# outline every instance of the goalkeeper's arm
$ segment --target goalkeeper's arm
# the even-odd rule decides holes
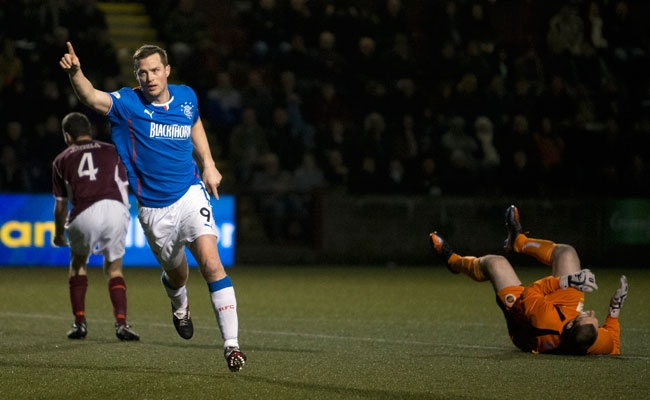
[[[620,314],[620,311],[626,299],[628,291],[628,284],[626,276],[622,275],[620,278],[620,287],[616,291],[610,301],[609,310],[609,316],[616,318],[618,318]]]

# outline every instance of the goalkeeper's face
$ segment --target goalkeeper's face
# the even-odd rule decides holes
[[[598,321],[595,315],[595,311],[591,310],[589,311],[585,311],[583,312],[573,320],[573,324],[582,325],[593,325],[597,330],[599,326],[599,325]]]

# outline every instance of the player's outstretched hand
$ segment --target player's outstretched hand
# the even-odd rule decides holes
[[[566,289],[570,287],[577,289],[583,292],[592,292],[598,289],[596,282],[595,275],[588,269],[583,269],[573,274],[565,275],[560,278],[560,286],[562,289]]]
[[[76,55],[73,47],[70,42],[66,42],[68,52],[64,54],[59,63],[62,69],[69,74],[74,73],[80,69],[80,63],[79,59]]]
[[[620,287],[616,291],[610,301],[609,310],[609,314],[611,317],[618,318],[622,307],[626,299],[628,291],[628,284],[626,276],[622,275],[620,278]]]

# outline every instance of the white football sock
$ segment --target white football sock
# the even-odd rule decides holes
[[[224,342],[224,347],[238,347],[238,325],[237,304],[234,289],[231,285],[210,293],[211,301],[215,314]]]
[[[186,286],[176,289],[170,287],[168,283],[163,276],[162,280],[163,282],[163,286],[175,309],[181,312],[182,315],[177,315],[177,317],[181,318],[183,317],[188,306],[187,290]]]

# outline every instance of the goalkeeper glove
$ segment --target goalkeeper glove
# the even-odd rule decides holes
[[[596,283],[595,276],[589,269],[583,269],[578,272],[560,277],[560,286],[562,289],[566,289],[570,287],[577,289],[583,292],[592,292],[598,288]]]
[[[620,287],[616,291],[613,297],[611,298],[609,308],[609,314],[611,317],[618,318],[622,307],[624,303],[627,296],[628,290],[628,284],[626,276],[622,275],[620,278]]]

